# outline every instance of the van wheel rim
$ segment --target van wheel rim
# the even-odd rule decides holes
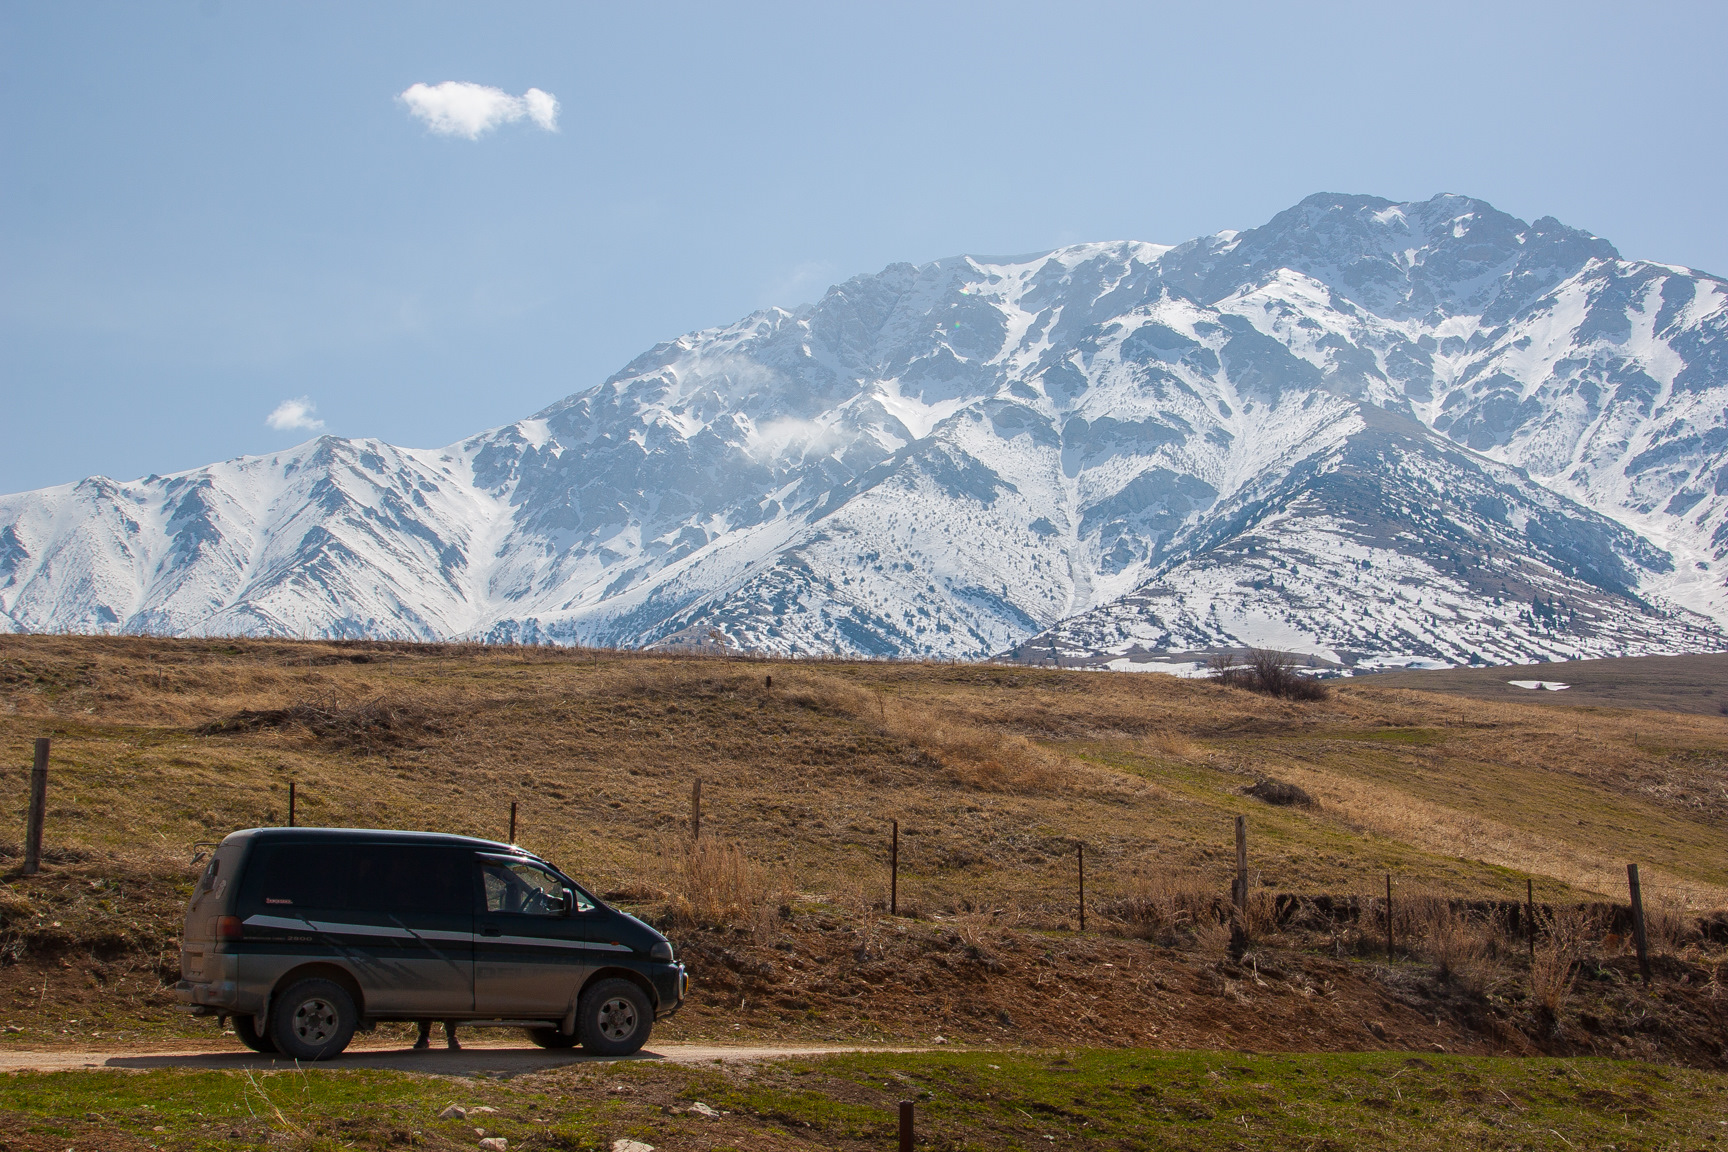
[[[321,998],[312,998],[297,1006],[293,1016],[292,1029],[297,1039],[309,1045],[317,1046],[329,1041],[337,1030],[340,1017],[333,1005]]]
[[[614,1041],[623,1040],[631,1036],[637,1028],[637,1011],[627,998],[615,997],[601,1004],[598,1016],[599,1030],[604,1038]]]

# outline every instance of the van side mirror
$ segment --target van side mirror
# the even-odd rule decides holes
[[[575,907],[575,894],[570,888],[563,888],[561,892],[561,915],[567,917],[573,914]]]

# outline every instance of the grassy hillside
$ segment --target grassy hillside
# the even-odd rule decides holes
[[[901,909],[970,934],[1075,928],[1076,844],[1086,843],[1091,928],[1145,937],[1183,920],[1185,947],[1223,947],[1198,905],[1229,891],[1235,815],[1247,813],[1257,908],[1278,892],[1367,900],[1351,948],[1372,947],[1371,907],[1390,872],[1401,909],[1446,897],[1521,901],[1528,875],[1545,903],[1624,899],[1624,864],[1639,861],[1663,946],[1682,951],[1688,919],[1728,902],[1728,717],[1467,699],[1364,681],[1303,704],[1172,678],[974,665],[781,662],[445,645],[182,641],[0,636],[0,765],[1,841],[21,839],[31,739],[53,738],[47,875],[0,889],[0,953],[89,955],[140,982],[172,940],[193,846],[241,827],[285,821],[289,782],[296,783],[301,824],[406,827],[505,837],[512,800],[518,805],[518,840],[615,898],[699,928],[746,921],[766,948],[778,921],[866,934],[886,899],[889,820],[901,823]],[[1275,807],[1243,793],[1266,778],[1300,786],[1316,803]],[[685,844],[692,782],[702,780],[705,854],[692,858]]]
[[[1461,895],[1522,894],[1522,874],[1535,873],[1549,891],[1624,896],[1624,862],[1641,861],[1652,885],[1705,905],[1728,901],[1727,718],[1465,701],[1376,685],[1345,686],[1328,702],[1294,704],[1174,678],[962,665],[770,663],[520,649],[0,637],[0,763],[24,767],[35,735],[54,738],[51,847],[189,858],[191,845],[240,827],[286,820],[287,783],[298,782],[301,823],[425,828],[503,837],[516,800],[520,841],[610,888],[655,874],[663,839],[685,826],[691,782],[703,779],[706,827],[761,860],[784,865],[796,886],[867,898],[881,888],[889,818],[900,820],[909,899],[938,907],[960,900],[1057,904],[1072,883],[1073,843],[1089,843],[1100,897],[1172,867],[1225,876],[1235,813],[1250,814],[1253,865],[1267,887],[1314,891],[1366,890],[1389,868],[1402,879],[1444,881]],[[1292,781],[1319,798],[1317,809],[1275,808],[1239,794],[1260,776]],[[26,777],[19,769],[0,774],[0,805],[21,837]]]

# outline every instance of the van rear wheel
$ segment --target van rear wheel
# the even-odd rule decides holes
[[[577,1012],[577,1033],[584,1051],[601,1056],[624,1056],[634,1053],[646,1043],[653,1023],[653,1014],[646,995],[631,981],[619,978],[601,980],[582,994]]]
[[[525,1029],[530,1040],[536,1045],[545,1049],[567,1049],[575,1047],[579,1041],[579,1036],[573,1033],[566,1035],[556,1028],[550,1027]]]
[[[257,1053],[272,1054],[278,1052],[275,1045],[266,1032],[259,1031],[256,1025],[256,1017],[252,1015],[241,1015],[233,1018],[233,1025],[236,1036],[246,1047]]]
[[[314,978],[296,982],[278,996],[271,1013],[270,1038],[282,1054],[298,1060],[314,1061],[336,1056],[348,1045],[358,1021],[354,1002],[346,990],[332,981]]]

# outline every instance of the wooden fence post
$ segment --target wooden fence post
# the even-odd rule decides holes
[[[23,875],[34,875],[39,871],[45,819],[46,794],[50,743],[49,738],[37,738],[34,743],[34,756],[30,779],[29,804]]]
[[[1248,881],[1246,817],[1239,814],[1235,819],[1236,877],[1233,887],[1233,902],[1238,912],[1245,916],[1247,911]]]
[[[891,883],[890,912],[891,916],[897,916],[897,882],[898,860],[898,819],[891,819]]]
[[[512,801],[510,806],[509,829],[509,837],[507,842],[513,845],[516,843],[517,811],[517,802]]]
[[[1527,877],[1526,932],[1530,961],[1534,965],[1535,957],[1535,933],[1536,927],[1533,898],[1533,879]]]
[[[1646,988],[1652,983],[1652,973],[1649,960],[1645,920],[1641,894],[1638,866],[1634,863],[1627,866],[1634,936],[1641,975]]]
[[[1080,932],[1085,932],[1086,918],[1084,851],[1084,842],[1077,843],[1078,881],[1079,909],[1079,928]]]
[[[899,1105],[898,1146],[900,1152],[913,1152],[914,1140],[914,1103],[909,1100],[900,1100]]]
[[[1393,914],[1392,893],[1392,881],[1388,872],[1385,879],[1386,887],[1385,909],[1386,913],[1386,933],[1387,937],[1386,956],[1389,963],[1393,960],[1394,948]]]
[[[295,782],[291,781],[290,784],[288,804],[288,826],[291,828],[296,826],[296,814],[297,786]]]
[[[701,819],[701,781],[698,777],[693,783],[691,795],[691,813],[690,820],[691,838],[693,842],[699,839]]]

